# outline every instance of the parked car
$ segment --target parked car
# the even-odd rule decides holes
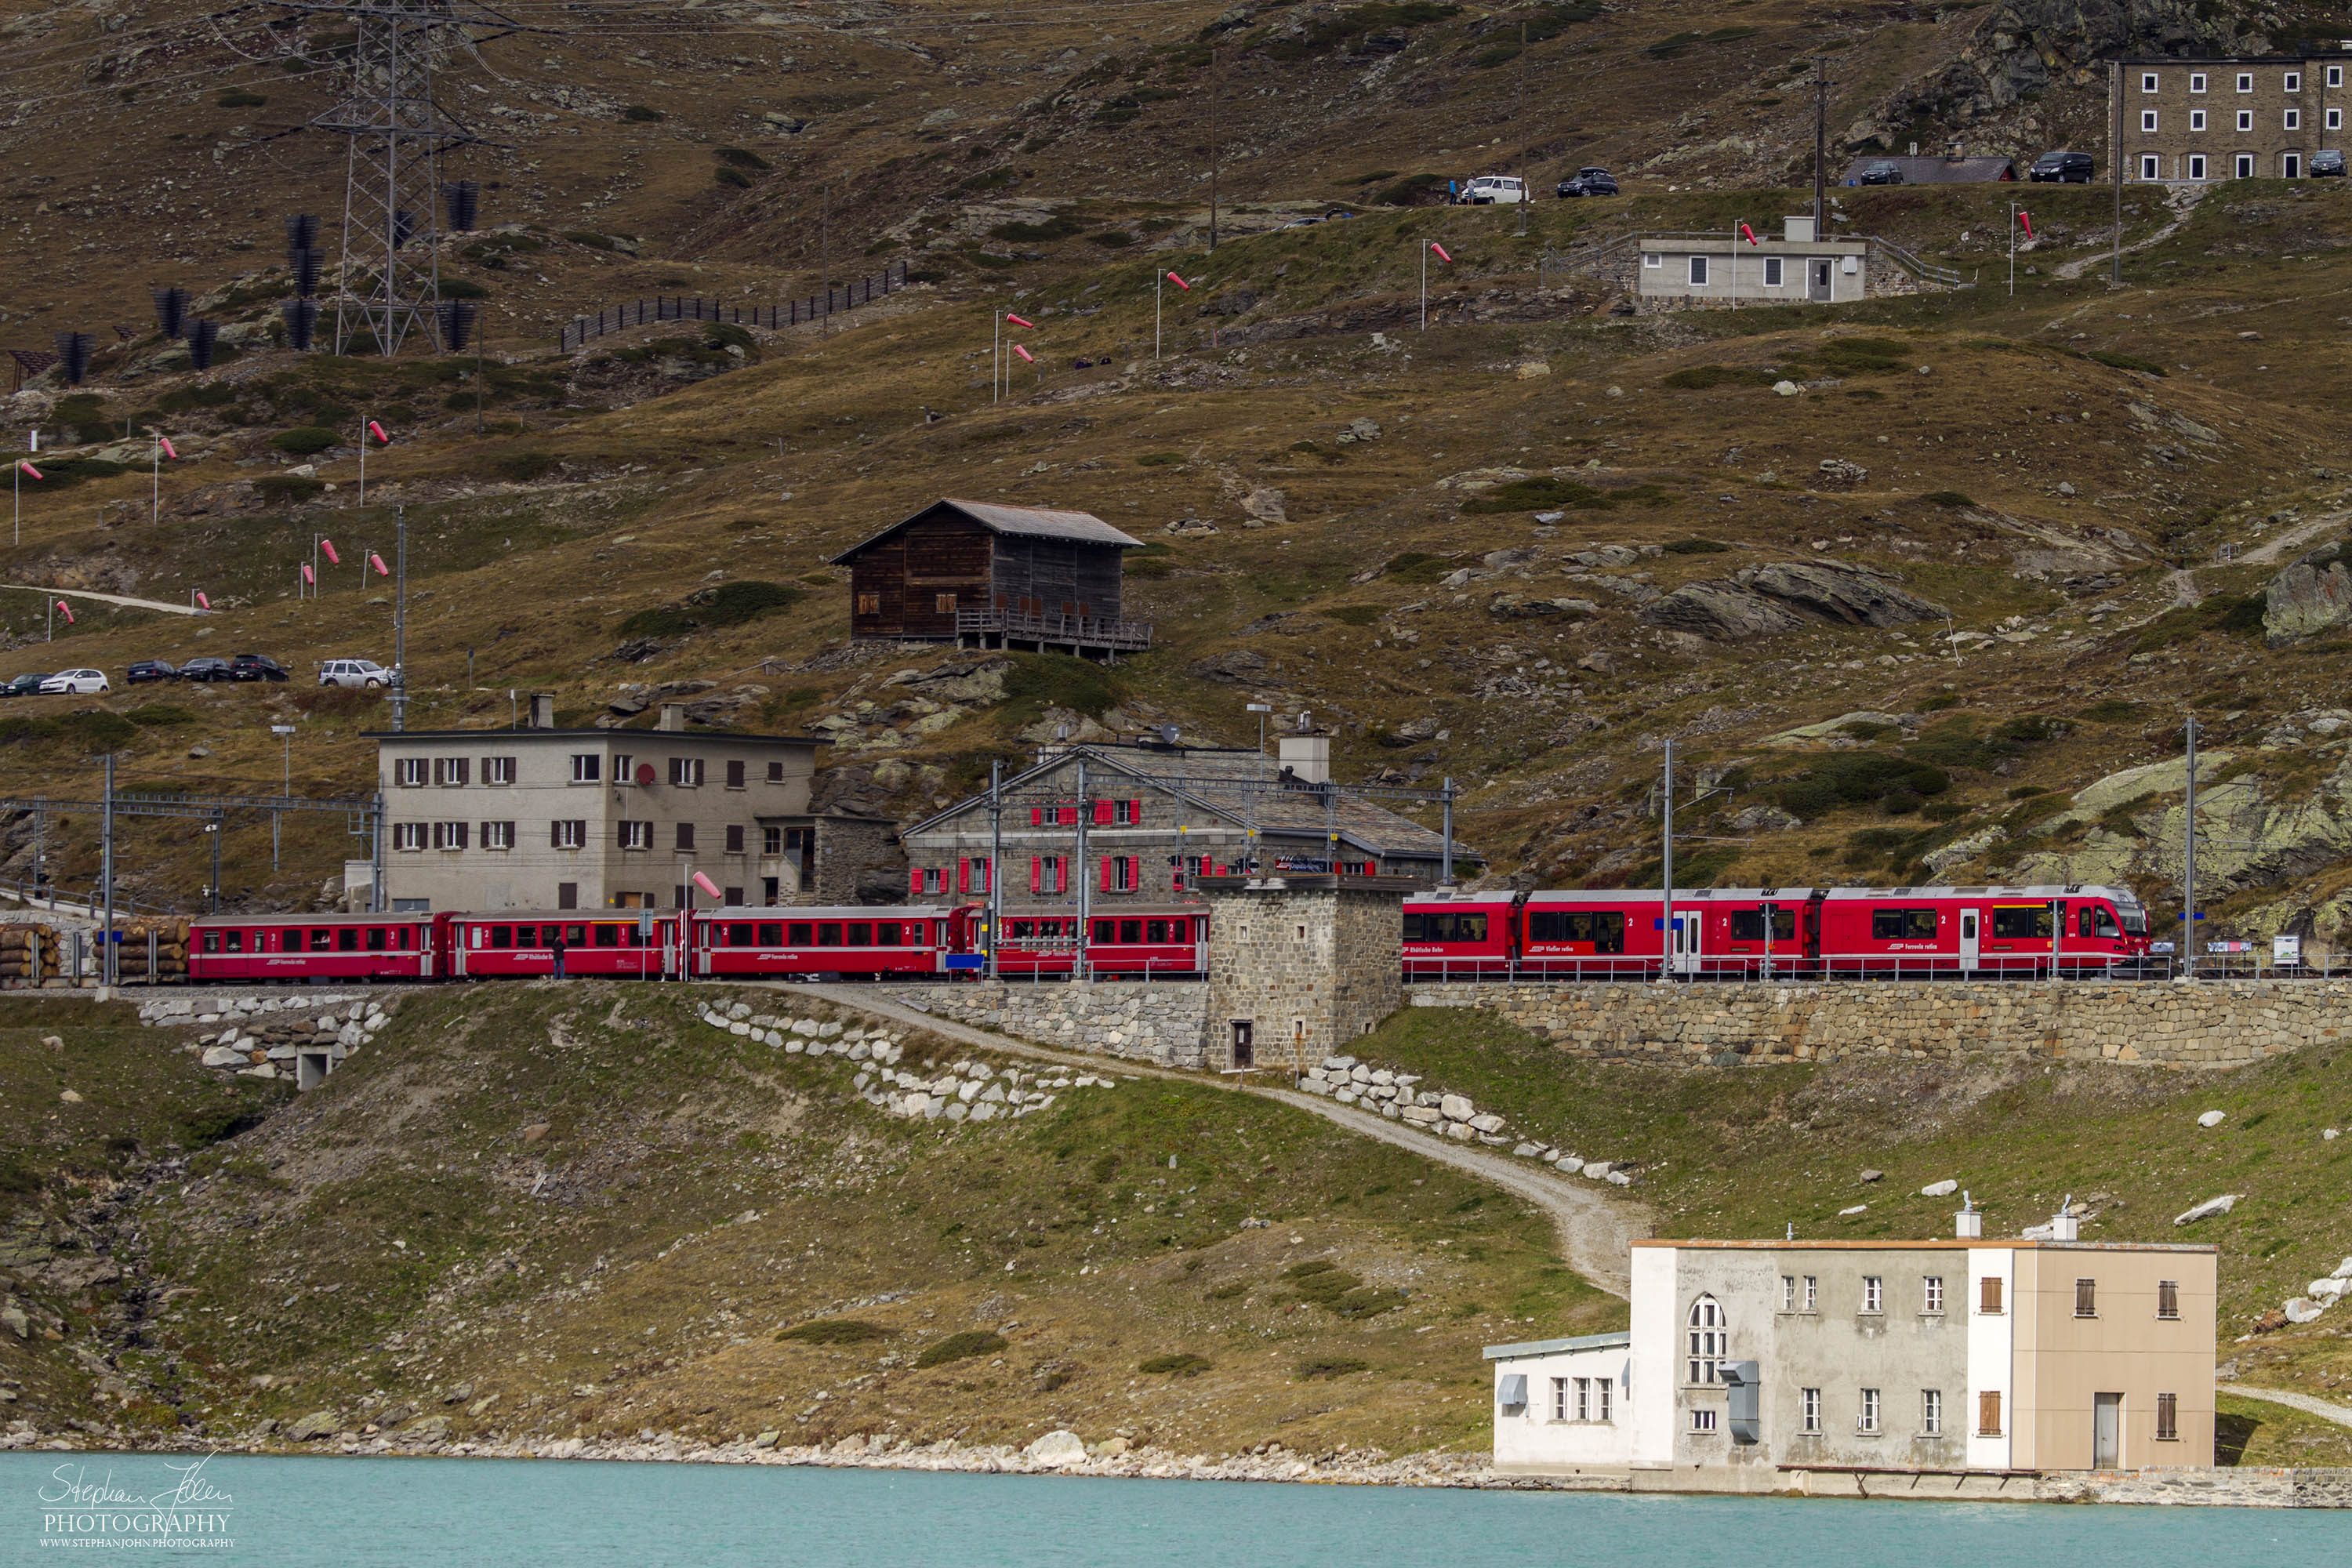
[[[181,668],[179,679],[188,681],[211,682],[236,679],[229,659],[217,657],[207,656],[192,659]]]
[[[390,685],[390,672],[373,661],[362,658],[347,658],[326,661],[320,665],[319,685],[350,688],[375,689]]]
[[[133,661],[128,668],[126,674],[126,685],[132,685],[176,679],[180,674],[177,668],[167,661],[153,659]]]
[[[1514,176],[1487,175],[1471,178],[1463,188],[1457,199],[1463,205],[1516,205],[1528,199],[1523,180]]]
[[[2093,180],[2095,172],[2094,161],[2090,154],[2067,151],[2051,151],[2038,157],[2029,170],[2029,180],[2033,183],[2066,183],[2087,184]]]
[[[287,682],[290,678],[285,668],[269,657],[251,653],[236,653],[229,660],[230,679],[241,681],[260,681]]]
[[[1586,166],[1571,178],[1559,183],[1555,195],[1561,199],[1588,196],[1616,195],[1620,194],[1618,183],[1607,169],[1596,166]]]
[[[1874,162],[1864,167],[1859,175],[1860,185],[1893,185],[1905,184],[1905,175],[1900,166],[1892,161],[1881,159]]]
[[[111,685],[104,672],[92,668],[79,668],[62,671],[49,676],[41,681],[38,689],[41,694],[89,695],[108,692]]]
[[[2313,177],[2344,177],[2347,173],[2346,154],[2340,148],[2317,151],[2312,154],[2307,166],[2307,174]]]
[[[0,698],[12,698],[37,694],[43,682],[48,679],[47,672],[35,672],[18,675],[0,686]]]

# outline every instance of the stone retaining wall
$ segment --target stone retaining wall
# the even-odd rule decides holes
[[[1580,1057],[1699,1066],[1756,1066],[1799,1060],[1828,1062],[1874,1057],[1954,1061],[1976,1058],[2099,1061],[2182,1068],[2230,1068],[2346,1037],[2352,1029],[2352,983],[2248,980],[2205,984],[2087,982],[1761,984],[1415,984],[1407,989],[1412,1006],[1483,1007]]]
[[[2036,1500],[2219,1506],[2340,1509],[2352,1508],[2352,1468],[2243,1468],[2152,1469],[2042,1477],[2036,1489]]]
[[[1048,1046],[1150,1061],[1164,1066],[1197,1068],[1204,1064],[1202,1042],[1207,987],[1198,983],[1089,982],[1039,984],[985,981],[975,984],[889,990],[893,1000],[935,1015]]]

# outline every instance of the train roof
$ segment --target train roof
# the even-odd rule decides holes
[[[2075,884],[2070,885],[2038,884],[2031,885],[1946,885],[1902,887],[1888,889],[1831,889],[1827,896],[1833,900],[1905,898],[2026,899],[2041,901],[2074,897],[2104,897],[2119,903],[2138,904],[2140,900],[2131,889],[2104,885]]]
[[[1511,890],[1467,890],[1455,888],[1441,888],[1407,895],[1405,901],[1409,906],[1437,903],[1453,905],[1463,904],[1512,904],[1520,895]]]
[[[404,922],[429,924],[434,917],[430,912],[404,911],[374,914],[337,911],[312,911],[257,915],[206,914],[190,918],[191,926],[203,927],[312,925],[345,923],[362,925]],[[117,923],[126,923],[131,917],[121,916]]]
[[[730,920],[801,921],[815,920],[833,921],[893,919],[901,921],[947,918],[958,906],[729,906],[694,910],[697,917]]]
[[[1207,903],[1176,903],[1160,905],[1136,905],[1094,906],[1086,911],[1087,918],[1201,916],[1210,912]],[[1008,906],[1003,910],[1003,918],[1030,918],[1076,917],[1080,912],[1075,905],[1054,906]]]
[[[2030,899],[2042,901],[2067,897],[2105,897],[2118,902],[2137,905],[2139,901],[2131,889],[2102,885],[1934,885],[1884,888],[1811,888],[1808,887],[1676,889],[1676,902],[1772,900],[1805,902],[1817,895],[1826,900],[1876,900],[1927,898]],[[1656,903],[1664,899],[1658,889],[1546,889],[1527,894],[1527,903],[1589,903],[1616,900]]]

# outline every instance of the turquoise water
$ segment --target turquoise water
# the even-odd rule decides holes
[[[194,1512],[225,1523],[203,1546],[44,1546],[42,1494],[69,1481],[110,1482],[118,1496],[150,1500],[181,1484],[163,1456],[0,1454],[0,1564],[187,1558],[226,1564],[404,1568],[774,1564],[798,1568],[978,1568],[1113,1564],[1119,1568],[1297,1568],[1385,1563],[1445,1568],[1631,1563],[1642,1568],[1839,1568],[1885,1563],[1892,1568],[2088,1568],[2095,1564],[2322,1564],[2352,1560],[2352,1515],[2310,1511],[1639,1497],[656,1464],[419,1459],[213,1458],[195,1478]]]

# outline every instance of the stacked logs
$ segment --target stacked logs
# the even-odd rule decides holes
[[[58,975],[60,959],[58,933],[46,924],[13,923],[0,926],[0,986],[17,988],[37,985]]]
[[[116,971],[118,979],[123,983],[181,980],[186,976],[189,928],[187,921],[169,918],[149,918],[117,926],[121,936]],[[150,937],[153,938],[153,973],[150,975]]]

